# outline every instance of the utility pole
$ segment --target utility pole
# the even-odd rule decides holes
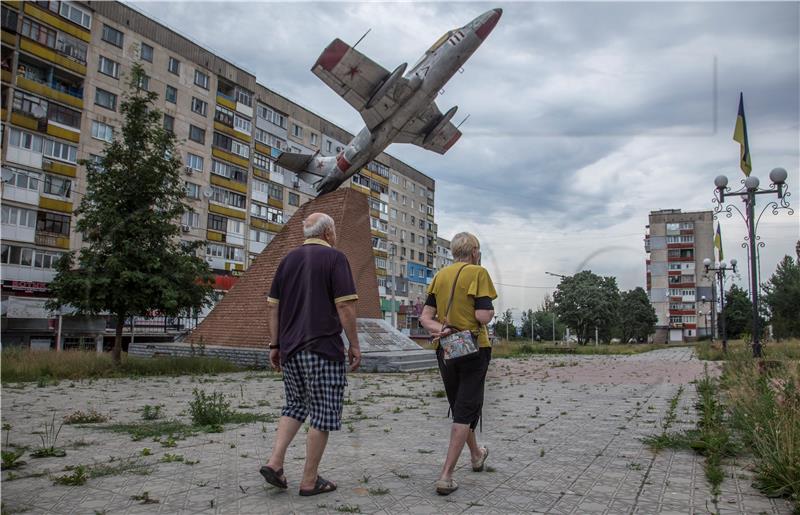
[[[595,326],[595,346],[599,345],[598,344],[598,326]]]

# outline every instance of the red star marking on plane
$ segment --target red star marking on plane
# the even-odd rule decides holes
[[[356,66],[351,66],[346,74],[347,75],[349,75],[351,80],[354,78],[355,74],[359,73],[360,71],[358,67]]]
[[[317,169],[321,169],[323,168],[323,164],[321,161],[317,163]]]

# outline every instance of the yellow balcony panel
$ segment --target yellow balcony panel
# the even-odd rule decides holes
[[[209,204],[209,211],[218,214],[242,220],[246,220],[246,213],[243,211],[214,204]]]
[[[250,223],[252,227],[258,229],[269,230],[269,223],[263,220],[255,218],[251,218],[251,223]]]
[[[67,140],[73,142],[78,143],[80,139],[80,133],[49,123],[47,127],[47,134],[56,137]]]
[[[376,210],[372,209],[370,209],[370,215],[375,218],[379,218],[380,216],[380,212]]]
[[[280,232],[283,227],[283,225],[270,222],[267,222],[267,230],[276,233]]]
[[[371,232],[372,236],[378,237],[380,238],[384,238],[388,235],[387,234],[386,232],[379,231],[375,229],[371,229]]]
[[[272,151],[271,147],[262,143],[256,141],[255,146],[255,150],[260,153],[268,155],[271,155],[271,151]]]
[[[39,57],[82,75],[86,75],[86,66],[78,62],[58,53],[58,52],[26,38],[22,38],[20,45],[21,50],[29,52]]]
[[[2,42],[10,45],[15,46],[16,44],[17,37],[16,35],[6,31],[3,31],[1,36]],[[3,80],[5,81],[7,80],[5,74],[5,70],[3,73]],[[7,81],[10,82],[10,80]]]
[[[36,233],[35,238],[35,244],[37,245],[53,247],[64,249],[70,249],[70,241],[68,237],[58,236],[54,234],[42,233]]]
[[[212,154],[213,156],[227,161],[245,169],[249,169],[249,160],[218,148],[212,148]]]
[[[63,201],[44,197],[40,197],[39,202],[39,207],[45,209],[67,213],[72,213],[73,206],[71,201]]]
[[[16,112],[12,112],[11,117],[11,123],[16,125],[22,127],[32,130],[38,130],[38,121],[34,118],[21,113]]]
[[[268,205],[273,207],[282,209],[283,207],[283,201],[281,200],[276,199],[272,198],[268,198]]]
[[[388,252],[384,250],[376,249],[373,248],[373,252],[374,256],[379,257],[387,258],[388,256]]]
[[[20,10],[22,9],[23,3],[21,0],[7,0],[3,3],[5,3],[7,7],[11,7],[19,11]]]
[[[389,185],[389,179],[382,176],[376,173],[372,173],[372,177],[375,181],[387,186]]]
[[[220,186],[242,193],[247,193],[247,185],[245,184],[222,177],[215,174],[211,174],[210,179],[211,184]]]
[[[77,167],[73,165],[47,160],[45,159],[42,163],[42,169],[46,171],[63,175],[70,177],[76,177],[77,173]]]
[[[234,263],[234,270],[239,271],[243,271],[244,269],[244,264],[240,263]]]
[[[218,131],[226,134],[230,136],[249,143],[251,141],[251,137],[244,133],[238,131],[228,126],[221,123],[222,122],[214,121],[214,129]]]
[[[217,95],[216,100],[218,105],[220,105],[227,108],[235,111],[236,109],[236,103],[220,95]]]
[[[83,100],[74,96],[68,94],[54,89],[44,84],[39,83],[21,76],[17,76],[17,86],[26,90],[69,105],[83,110]]]
[[[225,234],[221,232],[211,230],[207,230],[207,232],[206,239],[210,241],[220,242],[224,242],[225,240]]]
[[[387,274],[386,270],[380,268],[376,268],[376,275],[381,276],[386,276]]]
[[[268,171],[262,170],[254,166],[253,171],[253,175],[260,178],[267,180],[270,180],[270,175]]]
[[[368,195],[370,191],[370,189],[369,188],[357,183],[351,183],[351,189],[353,189],[360,192]]]
[[[8,70],[2,70],[1,74],[2,82],[8,83],[12,83],[12,79],[11,72]],[[4,38],[5,36],[5,31],[3,34]],[[5,39],[2,40],[5,42]]]
[[[0,120],[5,121],[6,121],[7,110],[5,108],[1,108],[0,111]]]
[[[25,2],[24,12],[29,15],[54,27],[60,30],[78,38],[86,42],[91,42],[91,34],[88,30],[81,28],[46,11],[39,8],[32,2]]]

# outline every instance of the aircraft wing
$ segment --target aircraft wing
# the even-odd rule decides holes
[[[360,113],[368,128],[372,130],[394,112],[399,98],[409,89],[407,78],[398,77],[393,86],[374,105],[367,107],[370,100],[392,74],[384,68],[337,38],[322,53],[312,68],[312,72],[344,99]]]
[[[410,143],[440,154],[446,153],[458,140],[462,133],[449,121],[441,127],[437,127],[444,116],[433,101],[427,108],[407,123],[394,141],[396,143]],[[435,134],[430,131],[438,129]]]

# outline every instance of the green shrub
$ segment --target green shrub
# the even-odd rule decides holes
[[[194,426],[212,426],[224,424],[231,416],[233,412],[230,407],[231,403],[225,399],[225,395],[220,392],[214,392],[208,396],[203,390],[193,389],[193,399],[189,404],[189,410]]]

